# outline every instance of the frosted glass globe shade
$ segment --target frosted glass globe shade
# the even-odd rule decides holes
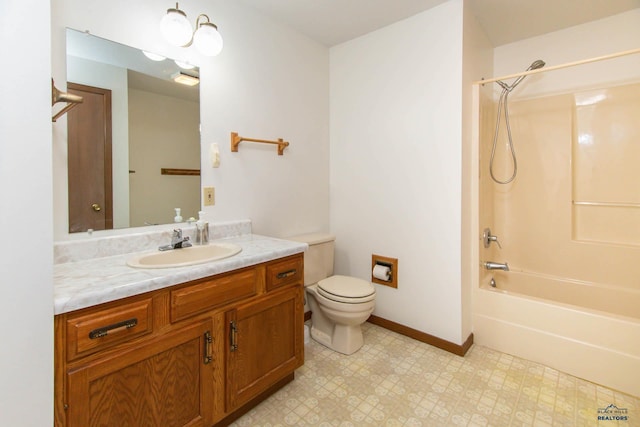
[[[166,59],[167,58],[161,55],[146,51],[142,51],[145,56],[150,59],[154,61],[162,61]]]
[[[206,56],[215,56],[219,54],[223,47],[223,40],[215,25],[210,23],[201,23],[193,37],[193,44],[199,52]]]
[[[183,69],[190,70],[195,68],[195,65],[194,65],[184,62],[176,60],[174,60],[175,64],[179,66],[179,67]]]
[[[166,40],[171,44],[175,46],[186,46],[191,40],[193,30],[191,25],[183,12],[177,9],[169,9],[166,14],[162,19],[160,24],[162,33]]]

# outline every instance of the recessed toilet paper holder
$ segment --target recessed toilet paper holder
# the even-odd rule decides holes
[[[398,260],[395,258],[386,257],[374,254],[372,255],[371,274],[371,281],[374,283],[380,284],[396,288],[398,287]],[[382,269],[379,267],[384,267],[388,268],[388,280],[384,280],[384,278],[379,278],[374,276],[374,269],[379,271]],[[375,268],[379,265],[378,269]]]

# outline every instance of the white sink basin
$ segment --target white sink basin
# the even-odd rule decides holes
[[[163,251],[140,255],[127,260],[127,264],[132,267],[152,269],[153,268],[163,268],[187,266],[205,263],[230,257],[239,253],[243,249],[239,246],[231,243],[213,243],[213,244]]]

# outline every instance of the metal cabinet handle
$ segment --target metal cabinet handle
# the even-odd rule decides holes
[[[230,351],[233,352],[237,350],[238,349],[237,340],[237,327],[235,323],[235,321],[231,321],[230,324]]]
[[[281,279],[293,276],[297,273],[297,269],[293,269],[278,273],[276,276],[278,279]]]
[[[97,203],[95,203],[91,205],[92,209],[97,212],[101,211],[101,206]]]
[[[127,320],[110,325],[92,330],[89,334],[89,339],[95,339],[106,336],[109,334],[111,334],[129,329],[136,326],[138,322],[137,318],[133,318]]]
[[[208,364],[213,361],[212,350],[212,346],[213,340],[210,331],[206,331],[204,335],[205,354],[204,359],[204,364]]]

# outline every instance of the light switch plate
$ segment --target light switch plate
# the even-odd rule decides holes
[[[215,188],[213,187],[204,187],[203,190],[204,202],[204,206],[211,206],[215,205]]]
[[[210,145],[210,156],[213,168],[218,168],[220,165],[220,153],[219,148],[217,143],[213,143],[211,144]]]

